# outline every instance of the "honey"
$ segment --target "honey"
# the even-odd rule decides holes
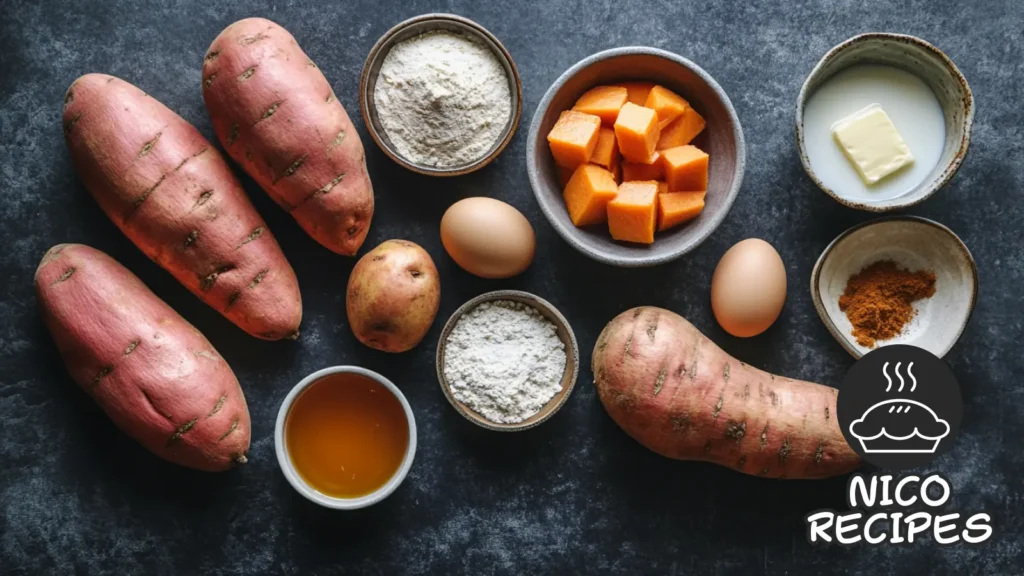
[[[327,496],[343,498],[357,498],[374,492],[388,482],[400,467],[409,443],[409,427],[402,404],[385,386],[365,376],[351,373],[336,373],[316,381],[300,394],[291,407],[285,425],[285,443],[295,469],[308,485]]]

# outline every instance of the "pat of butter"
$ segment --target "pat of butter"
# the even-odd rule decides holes
[[[902,168],[913,163],[914,159],[908,147],[883,109],[877,104],[871,104],[865,108],[835,123],[831,127],[833,138],[856,169],[866,184],[871,185]]]

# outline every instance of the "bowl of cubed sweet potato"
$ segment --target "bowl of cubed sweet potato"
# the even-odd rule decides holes
[[[553,83],[538,106],[530,128],[527,150],[528,173],[538,204],[557,232],[576,249],[601,262],[624,267],[650,266],[667,262],[692,250],[711,234],[725,218],[741,186],[745,163],[745,145],[739,119],[727,95],[713,78],[696,64],[674,53],[650,47],[624,47],[599,52],[575,64]]]

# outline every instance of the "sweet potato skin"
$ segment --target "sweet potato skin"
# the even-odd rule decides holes
[[[153,453],[176,464],[207,471],[220,471],[245,462],[250,442],[250,416],[242,392],[234,373],[204,336],[155,295],[136,276],[104,253],[83,245],[68,244],[54,246],[44,256],[35,274],[35,289],[42,316],[73,379],[101,406],[114,423]]]
[[[65,138],[75,165],[85,185],[109,217],[146,255],[167,270],[192,292],[245,331],[260,338],[274,340],[297,335],[302,316],[301,297],[295,275],[278,244],[218,151],[188,122],[132,84],[109,75],[88,74],[77,79],[66,92],[64,114]]]
[[[203,96],[217,135],[228,154],[247,171],[277,203],[290,213],[308,234],[327,248],[339,254],[354,255],[366,238],[374,206],[373,192],[365,161],[365,151],[351,121],[323,74],[302,50],[289,32],[272,21],[260,18],[249,18],[230,24],[211,44],[203,62]]]
[[[679,315],[658,307],[640,307],[621,313],[606,326],[598,338],[591,362],[599,397],[612,419],[629,435],[658,454],[677,459],[706,461],[734,468],[744,473],[774,478],[814,479],[844,474],[860,466],[859,458],[842,437],[836,417],[836,390],[826,386],[774,376],[733,359]]]

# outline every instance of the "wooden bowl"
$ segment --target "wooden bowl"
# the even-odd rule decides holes
[[[910,270],[929,270],[936,275],[935,293],[931,298],[915,303],[916,315],[897,338],[877,342],[879,347],[894,344],[910,344],[924,349],[942,358],[957,341],[965,329],[974,308],[978,291],[977,267],[971,254],[960,238],[948,228],[929,219],[912,216],[892,216],[860,224],[842,233],[824,251],[813,268],[811,280],[812,300],[821,319],[835,339],[856,359],[872,350],[859,344],[851,334],[852,325],[837,303],[844,292],[849,278],[870,264],[882,260],[891,260]]]
[[[445,396],[458,413],[475,424],[490,430],[505,432],[518,431],[532,428],[549,419],[559,410],[569,397],[577,380],[579,365],[579,351],[577,341],[569,323],[555,307],[545,300],[530,293],[513,290],[499,290],[480,295],[466,302],[453,313],[443,328],[438,343],[436,355],[436,369],[438,381]],[[566,364],[561,381],[561,389],[538,413],[519,423],[511,424],[496,423],[486,419],[455,398],[444,373],[444,363],[446,342],[453,329],[462,316],[482,303],[500,300],[513,301],[530,306],[555,325],[559,339],[564,343],[566,355]]]
[[[521,116],[522,86],[517,68],[510,54],[496,37],[481,25],[471,20],[452,14],[432,13],[415,17],[399,23],[386,32],[371,49],[365,62],[360,79],[360,105],[365,126],[371,137],[381,150],[395,162],[410,170],[424,175],[446,177],[464,175],[483,168],[501,154],[514,136]],[[461,34],[478,41],[490,49],[504,69],[508,78],[512,100],[509,120],[501,136],[488,153],[479,159],[467,165],[450,168],[438,168],[414,163],[400,155],[388,138],[380,123],[375,106],[374,92],[381,65],[394,45],[411,38],[434,30],[445,30]]]
[[[745,167],[745,143],[739,119],[726,93],[708,73],[691,61],[671,52],[649,47],[622,47],[599,52],[575,64],[552,84],[537,108],[530,127],[527,148],[527,169],[534,194],[545,216],[559,235],[573,247],[587,256],[601,262],[622,267],[652,266],[668,262],[691,251],[707,238],[723,221],[740,190]],[[578,228],[571,222],[563,198],[557,170],[546,139],[561,112],[571,108],[580,95],[597,85],[614,83],[629,80],[643,80],[660,84],[684,97],[706,119],[707,127],[692,143],[710,154],[708,191],[704,211],[692,221],[665,232],[658,233],[652,246],[619,242],[612,239],[606,225]]]
[[[887,212],[912,206],[924,201],[949,182],[959,168],[967,154],[974,113],[974,99],[966,80],[954,63],[938,48],[919,38],[907,35],[884,33],[868,33],[853,37],[834,47],[825,54],[808,76],[798,96],[795,125],[797,146],[804,170],[819,188],[835,200],[851,208],[874,212]],[[899,68],[920,77],[935,94],[942,108],[945,121],[945,139],[942,153],[937,164],[921,182],[899,196],[886,200],[866,201],[848,196],[843,190],[833,190],[820,179],[811,166],[806,147],[803,116],[806,103],[818,88],[836,74],[849,67],[863,64],[880,64]]]

